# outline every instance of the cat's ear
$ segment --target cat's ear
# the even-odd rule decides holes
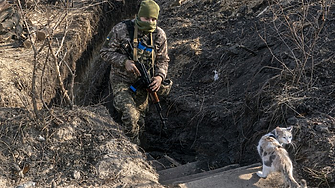
[[[291,126],[286,128],[288,131],[292,131],[293,127]]]
[[[276,136],[278,132],[282,130],[281,129],[278,125],[275,129],[275,134]]]

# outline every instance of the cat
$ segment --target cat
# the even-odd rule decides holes
[[[260,140],[258,145],[257,148],[259,154],[262,158],[262,149],[261,145],[263,144],[264,139],[268,137],[272,137],[276,139],[282,146],[293,143],[292,142],[292,127],[284,128],[276,127],[275,129],[268,133],[263,136],[262,137]]]
[[[287,144],[292,144],[292,127],[284,128],[277,127],[272,131],[262,136],[257,147],[258,152],[262,160],[263,168],[262,166],[262,171],[258,171],[256,174],[262,178],[266,178],[270,173],[275,172],[281,172],[284,178],[285,187],[296,188],[307,188],[306,181],[302,179],[302,186],[294,179],[293,174],[293,165],[288,153],[283,146]]]

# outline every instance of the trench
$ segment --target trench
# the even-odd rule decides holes
[[[102,8],[102,13],[100,17],[97,31],[100,32],[94,35],[86,50],[76,63],[76,75],[75,82],[77,83],[75,87],[75,103],[79,105],[86,105],[103,104],[109,111],[112,117],[116,122],[121,123],[118,115],[112,104],[113,99],[111,93],[109,78],[110,66],[106,62],[102,61],[99,55],[99,51],[105,39],[109,32],[115,24],[126,19],[131,19],[136,14],[137,8],[137,0],[131,0],[124,4],[121,2],[114,2],[113,7],[106,5]],[[149,128],[161,123],[155,116],[154,106],[150,106],[150,110],[146,120],[146,127],[141,136],[141,143],[140,147],[157,159],[166,155],[170,156],[181,163],[193,162],[195,159],[196,153],[192,150],[185,149],[175,144],[167,143],[169,139],[167,139],[168,135],[157,131],[150,131]],[[163,99],[161,102],[162,108],[166,109],[168,104]],[[178,133],[170,133],[171,134],[178,135]]]
[[[109,84],[109,78],[110,66],[99,57],[99,51],[106,37],[113,26],[119,22],[126,19],[131,19],[136,14],[137,8],[137,0],[131,0],[124,4],[116,2],[113,7],[106,5],[102,8],[102,13],[100,17],[97,31],[99,31],[92,39],[88,45],[86,50],[76,63],[76,70],[77,74],[75,80],[76,84],[75,89],[75,104],[82,105],[103,104],[109,111],[111,115],[116,122],[121,123],[118,114],[113,108],[111,90]],[[151,154],[154,158],[158,159],[163,156],[167,155],[173,158],[182,164],[195,161],[196,153],[194,149],[188,149],[184,148],[178,144],[174,144],[170,139],[173,134],[175,138],[180,133],[171,131],[163,133],[155,128],[151,128],[161,124],[161,123],[155,111],[155,107],[150,105],[150,110],[146,118],[146,125],[141,136],[141,143],[140,147]],[[168,102],[161,98],[161,104],[163,109],[168,109]]]
[[[220,114],[219,117],[226,125],[218,126],[218,122],[212,117],[218,109],[209,107],[200,116],[193,116],[198,113],[198,109],[191,102],[189,106],[182,101],[176,101],[172,98],[179,98],[177,92],[170,98],[161,98],[161,104],[164,116],[169,112],[166,131],[161,129],[161,123],[154,106],[150,105],[145,121],[145,127],[141,136],[141,143],[140,147],[145,151],[150,153],[154,158],[158,159],[165,155],[167,155],[182,164],[197,161],[206,161],[206,170],[221,167],[235,163],[246,165],[257,161],[252,154],[248,154],[245,158],[240,151],[242,146],[238,139],[240,130],[232,130],[228,125],[233,123],[233,117],[225,114]],[[79,105],[91,105],[102,104],[108,109],[111,115],[116,122],[120,123],[119,117],[117,113],[113,108],[111,90],[109,84],[109,78],[110,66],[99,57],[99,51],[106,37],[113,26],[117,23],[123,20],[132,18],[136,14],[137,8],[137,0],[130,0],[124,4],[118,1],[111,8],[108,4],[103,6],[99,17],[98,32],[88,44],[86,50],[76,63],[76,68],[77,74],[75,82],[77,83],[74,91],[76,95],[75,103]],[[173,110],[170,109],[172,102],[175,106]],[[172,57],[174,52],[168,54]],[[210,129],[216,129],[215,133]],[[219,133],[224,131],[225,135]],[[183,109],[181,112],[177,108]],[[203,125],[199,126],[200,121]]]

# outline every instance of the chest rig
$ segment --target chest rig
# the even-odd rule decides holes
[[[154,76],[154,71],[155,53],[154,43],[153,43],[155,36],[156,33],[150,33],[145,35],[141,35],[139,38],[138,27],[131,20],[127,20],[123,22],[127,25],[127,28],[131,41],[133,48],[132,52],[133,58],[134,61],[138,61],[144,64],[150,75],[150,76]]]
[[[138,38],[138,28],[135,24],[134,28],[133,45],[134,46],[133,51],[133,59],[134,61],[138,61],[144,64],[149,72],[152,77],[154,73],[154,72],[155,50],[154,50],[152,33],[147,34],[140,38]]]

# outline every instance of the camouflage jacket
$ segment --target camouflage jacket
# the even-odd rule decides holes
[[[127,27],[126,23],[120,22],[112,28],[110,37],[109,41],[107,45],[102,47],[100,54],[103,60],[111,64],[111,72],[110,77],[111,81],[120,81],[132,84],[138,79],[132,74],[128,73],[125,68],[125,62],[128,58],[127,54],[122,53],[121,44],[128,40],[131,41]],[[155,59],[154,76],[161,76],[164,80],[166,77],[168,69],[169,58],[167,48],[167,40],[165,32],[159,27],[157,27],[153,43],[154,43],[155,52],[156,56]],[[140,37],[144,35],[139,30],[138,34],[138,38],[142,38]]]

